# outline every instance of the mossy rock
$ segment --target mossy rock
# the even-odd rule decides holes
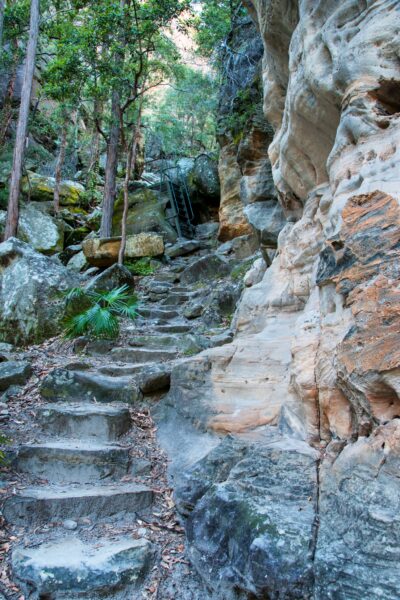
[[[33,172],[29,171],[22,181],[21,191],[33,200],[42,201],[47,201],[52,200],[54,195],[55,179],[52,177],[46,177]],[[84,187],[78,182],[63,180],[60,185],[60,206],[79,206],[85,203]]]
[[[132,235],[140,233],[155,232],[163,235],[166,240],[173,242],[177,239],[177,233],[166,219],[165,210],[167,199],[154,191],[144,188],[129,194],[129,208],[127,222],[127,231],[128,235]],[[119,193],[114,206],[113,227],[113,235],[121,235],[121,224],[123,209],[123,194]]]
[[[54,218],[30,204],[21,207],[20,212],[18,238],[27,243],[37,251],[46,254],[55,254],[63,249],[64,241],[64,227],[62,221]],[[6,219],[6,211],[0,211],[0,235],[3,236]]]

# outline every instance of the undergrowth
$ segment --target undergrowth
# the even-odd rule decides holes
[[[151,259],[147,258],[148,257],[144,257],[137,260],[125,263],[125,266],[129,269],[132,274],[140,276],[147,276],[151,275],[155,272],[155,268],[151,263]]]

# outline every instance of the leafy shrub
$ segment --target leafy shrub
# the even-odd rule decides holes
[[[102,292],[86,291],[81,288],[74,288],[69,291],[66,296],[67,302],[67,312],[78,303],[86,308],[79,313],[66,318],[65,323],[65,335],[69,340],[83,335],[87,335],[94,338],[114,338],[118,336],[119,332],[119,322],[120,318],[136,319],[137,298],[136,295],[129,293],[127,284],[109,291]]]

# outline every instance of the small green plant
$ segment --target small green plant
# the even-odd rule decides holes
[[[73,288],[66,294],[67,304],[67,312],[78,303],[86,307],[79,313],[66,318],[65,323],[65,338],[72,339],[83,335],[87,335],[94,338],[114,338],[118,336],[119,332],[119,318],[125,318],[134,319],[137,315],[137,299],[136,295],[131,294],[127,285],[122,286],[105,292],[86,291],[81,288]]]
[[[140,276],[146,276],[154,274],[155,268],[151,264],[149,258],[144,257],[135,261],[126,263],[125,266],[130,270],[132,274]]]
[[[5,451],[1,450],[0,451],[0,467],[5,465],[7,464],[7,460]],[[2,434],[0,434],[0,446],[4,446],[10,444],[10,440],[5,436]]]
[[[243,279],[243,278],[247,272],[251,267],[254,261],[254,259],[250,259],[234,267],[231,272],[231,278],[235,281],[237,281]]]

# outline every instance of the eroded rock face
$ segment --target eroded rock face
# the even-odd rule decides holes
[[[363,600],[367,597],[393,600],[399,595],[400,577],[396,564],[400,537],[396,518],[399,493],[398,473],[400,397],[399,388],[399,281],[400,119],[399,14],[397,2],[336,2],[252,0],[251,9],[264,43],[263,67],[264,115],[275,131],[268,152],[280,205],[288,221],[276,235],[277,253],[261,281],[245,289],[233,322],[237,332],[232,343],[207,351],[173,371],[167,404],[183,422],[218,441],[230,433],[240,444],[242,454],[237,466],[208,486],[210,476],[201,472],[201,463],[176,476],[177,501],[188,517],[187,532],[197,570],[222,599],[264,597]],[[288,439],[303,443],[314,454],[314,495],[310,493],[313,516],[307,521],[299,508],[301,547],[290,548],[282,514],[277,519],[283,527],[264,530],[248,511],[236,507],[252,506],[263,496],[263,519],[286,504],[277,484],[286,476],[301,497],[307,466],[265,459],[264,437],[275,436],[283,446]],[[247,547],[255,548],[260,526],[264,553],[261,560],[248,560]],[[249,566],[260,564],[266,579],[264,588]],[[248,475],[263,462],[251,485]],[[226,457],[231,454],[222,441],[219,452]],[[262,481],[270,481],[265,497]],[[255,210],[250,202],[244,211]],[[197,469],[197,482],[190,476]],[[248,464],[243,456],[253,456]],[[259,454],[250,455],[254,446]]]

